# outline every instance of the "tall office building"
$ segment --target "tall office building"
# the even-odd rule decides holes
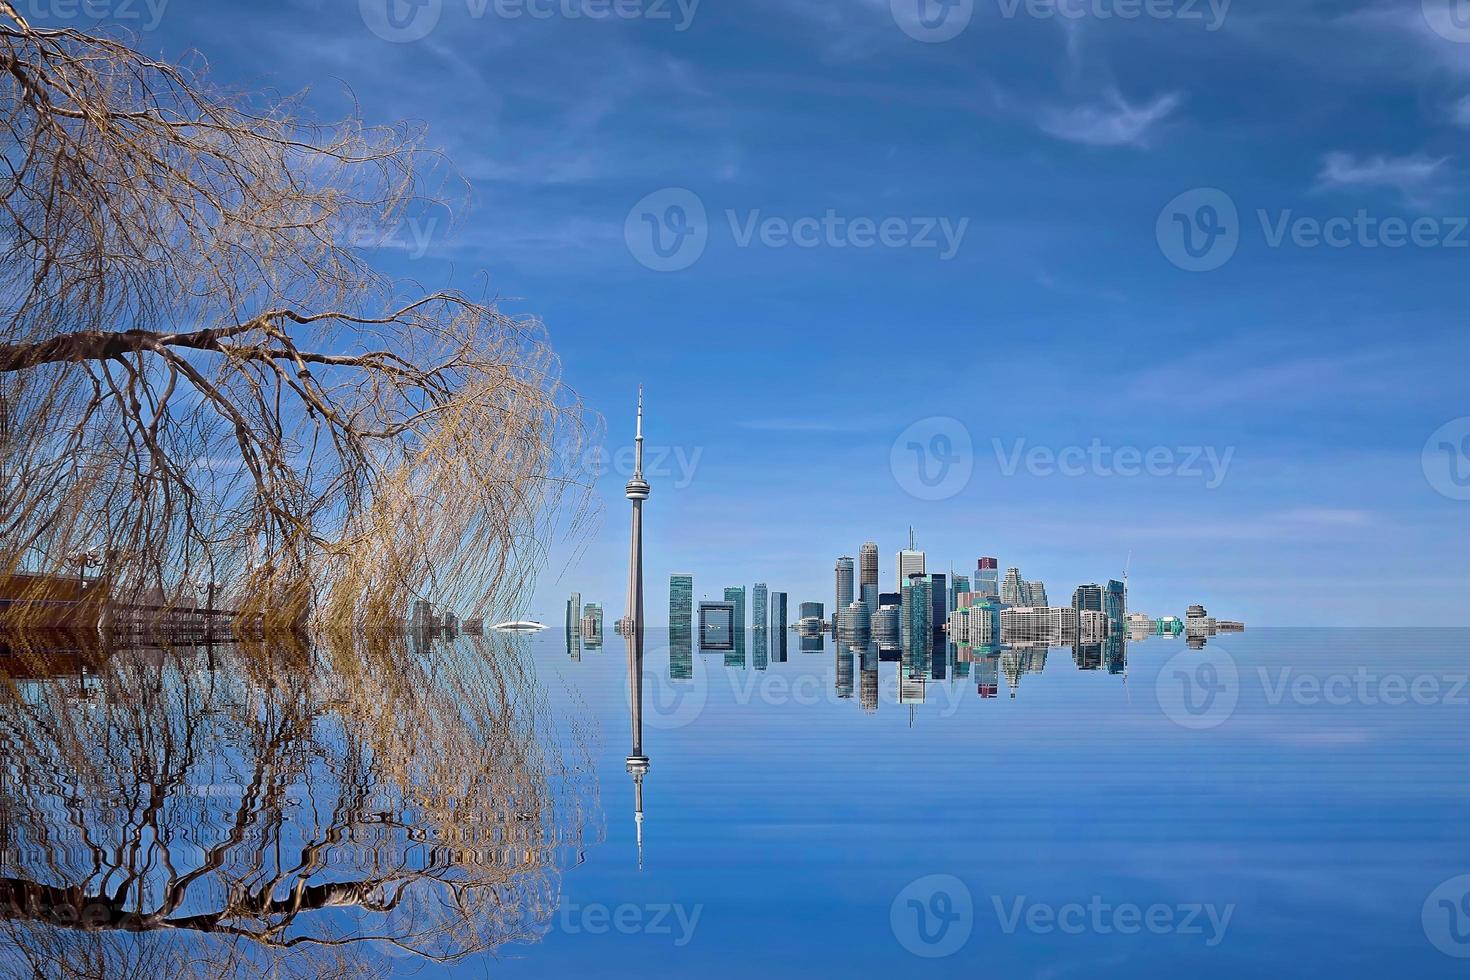
[[[692,575],[684,574],[675,574],[670,576],[669,607],[670,652],[684,653],[692,650],[693,580]]]
[[[836,576],[836,610],[839,614],[844,610],[854,601],[855,593],[854,579],[855,575],[855,562],[849,555],[837,559],[835,570]]]
[[[592,649],[599,648],[603,642],[604,616],[602,606],[598,603],[587,603],[584,607],[582,626],[582,632],[587,642],[587,646]]]
[[[899,552],[896,559],[898,588],[900,592],[914,575],[923,575],[926,571],[925,553],[911,548]]]
[[[991,557],[981,557],[978,561],[973,591],[993,597],[999,597],[999,582],[998,559]]]
[[[1006,605],[1014,607],[1021,607],[1029,605],[1026,595],[1026,583],[1022,580],[1018,567],[1009,567],[1006,572],[1004,579],[1000,587],[1000,599]]]
[[[881,648],[890,649],[899,648],[901,641],[901,632],[899,618],[901,609],[898,601],[881,604],[877,616],[872,619],[872,638]]]
[[[949,599],[947,612],[958,608],[958,596],[971,592],[971,584],[967,575],[952,575],[952,579],[949,589]]]
[[[1127,613],[1126,583],[1116,580],[1110,580],[1107,584],[1107,589],[1103,599],[1103,610],[1108,616],[1111,632],[1120,636],[1124,630]]]
[[[904,638],[904,652],[912,666],[927,657],[933,636],[933,614],[934,610],[932,577],[927,576],[914,576],[903,592]]]
[[[860,587],[859,601],[863,602],[868,608],[870,618],[875,615],[881,604],[879,600],[879,586],[875,583],[863,583]]]
[[[823,602],[802,602],[799,608],[800,615],[798,624],[802,630],[821,630],[825,616]]]
[[[746,589],[742,587],[729,587],[724,590],[724,600],[734,605],[733,630],[735,651],[740,655],[742,663],[746,648]]]
[[[1049,607],[1047,592],[1044,583],[1040,581],[1029,581],[1024,584],[1024,593],[1026,605],[1034,607]]]
[[[1103,590],[1098,584],[1083,584],[1076,589],[1072,598],[1072,608],[1080,611],[1103,611]]]
[[[935,573],[927,576],[930,590],[931,608],[929,617],[931,641],[943,638],[943,627],[947,619],[949,608],[949,601],[947,587],[947,576],[942,573]]]
[[[772,655],[777,663],[787,663],[788,647],[788,594],[784,592],[772,592],[770,596],[771,606],[771,623]]]
[[[861,595],[864,588],[870,585],[876,589],[879,583],[879,556],[878,545],[874,542],[868,541],[861,546],[859,558],[860,563],[859,572],[859,590]]]
[[[573,636],[580,636],[581,630],[581,596],[579,592],[572,592],[566,607],[565,619],[567,632]]]
[[[854,646],[866,646],[871,638],[871,619],[866,605],[861,602],[853,601],[844,612],[839,638],[842,643]]]
[[[765,583],[755,583],[752,592],[753,651],[757,669],[764,669],[768,659],[768,589]]]

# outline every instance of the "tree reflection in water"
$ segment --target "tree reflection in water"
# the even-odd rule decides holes
[[[585,828],[596,826],[596,791],[586,739],[575,725],[559,733],[519,636],[424,641],[400,635],[373,635],[340,642],[102,649],[73,637],[8,637],[0,653],[0,967],[9,976],[374,976],[425,963],[451,961],[540,938],[558,904],[561,870],[580,859]]]

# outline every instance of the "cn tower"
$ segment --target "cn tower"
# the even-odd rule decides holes
[[[632,521],[627,618],[632,627],[624,633],[628,647],[628,662],[632,739],[632,750],[626,761],[627,771],[633,776],[635,791],[635,820],[640,870],[642,866],[643,820],[643,780],[651,765],[642,748],[642,694],[644,619],[642,537],[642,503],[649,496],[650,487],[642,475],[643,447],[643,392],[640,384],[638,401],[634,474],[626,486],[626,495],[632,504]]]

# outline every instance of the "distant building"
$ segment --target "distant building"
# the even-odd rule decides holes
[[[565,624],[568,633],[574,636],[580,636],[581,630],[581,614],[582,606],[580,592],[572,592],[565,609]]]
[[[771,617],[772,655],[779,664],[787,661],[788,647],[788,625],[789,613],[788,606],[789,598],[787,592],[772,592],[770,597],[771,601]]]
[[[973,585],[973,591],[994,597],[999,597],[999,586],[998,559],[991,557],[981,557],[978,561],[976,573]]]
[[[1004,579],[1000,587],[1000,597],[1002,602],[1008,606],[1019,607],[1028,606],[1026,590],[1026,583],[1022,579],[1018,568],[1012,567],[1007,569]]]
[[[883,649],[894,649],[900,647],[902,634],[899,621],[901,606],[899,600],[881,604],[877,615],[872,621],[872,639]]]
[[[693,576],[688,574],[675,574],[670,577],[670,607],[669,612],[670,646],[671,651],[681,653],[692,652]]]
[[[840,626],[839,642],[852,646],[866,646],[871,640],[871,621],[867,605],[861,602],[854,601],[845,609]]]
[[[835,567],[836,583],[836,601],[835,610],[839,613],[855,600],[855,566],[854,561],[851,557],[845,556],[838,559]]]
[[[1021,607],[1002,610],[1000,614],[1002,637],[1003,643],[1043,643],[1056,646],[1071,645],[1077,633],[1078,623],[1078,611],[1069,607]]]
[[[1080,609],[1079,615],[1078,631],[1081,643],[1099,643],[1108,637],[1111,632],[1111,627],[1108,617],[1103,611],[1094,609]]]
[[[897,582],[900,593],[914,575],[926,575],[926,561],[924,552],[912,549],[899,551],[896,558]]]
[[[879,584],[879,554],[878,545],[870,540],[862,545],[859,556],[859,594],[864,595],[866,586],[871,586],[876,590]]]
[[[947,611],[952,611],[958,608],[958,596],[971,592],[970,578],[964,575],[954,575],[949,587],[949,598]]]
[[[1103,610],[1107,614],[1110,625],[1110,631],[1115,634],[1122,634],[1125,623],[1127,610],[1126,584],[1118,580],[1109,580],[1103,599]]]
[[[589,603],[584,606],[582,622],[582,634],[589,648],[595,648],[600,647],[603,641],[604,618],[602,606],[597,603]]]
[[[1087,584],[1077,587],[1072,598],[1072,608],[1080,613],[1084,611],[1096,611],[1101,612],[1103,608],[1103,591],[1100,585],[1094,584]]]
[[[732,626],[733,630],[735,651],[741,655],[742,663],[746,647],[746,589],[742,587],[729,587],[724,590],[724,600],[734,605],[734,610]]]
[[[1049,606],[1048,596],[1044,583],[1038,580],[1025,582],[1024,594],[1027,605],[1034,607],[1044,607]]]
[[[731,602],[700,602],[698,609],[698,615],[701,649],[715,651],[733,651],[735,647],[735,623],[737,611],[736,604]]]
[[[755,583],[752,592],[753,652],[757,669],[763,669],[768,658],[768,631],[769,621],[768,598],[768,586],[763,583]]]

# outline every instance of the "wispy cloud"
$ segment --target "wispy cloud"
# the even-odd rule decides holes
[[[1037,124],[1042,131],[1057,138],[1093,146],[1147,146],[1153,131],[1183,104],[1183,95],[1177,92],[1165,93],[1145,103],[1130,103],[1117,89],[1106,91],[1103,102],[1065,107],[1045,107],[1039,113]]]
[[[1317,189],[1387,189],[1397,191],[1407,202],[1422,203],[1445,192],[1450,175],[1450,157],[1433,158],[1418,154],[1395,157],[1382,154],[1360,158],[1353,154],[1339,151],[1327,154],[1317,178]]]

